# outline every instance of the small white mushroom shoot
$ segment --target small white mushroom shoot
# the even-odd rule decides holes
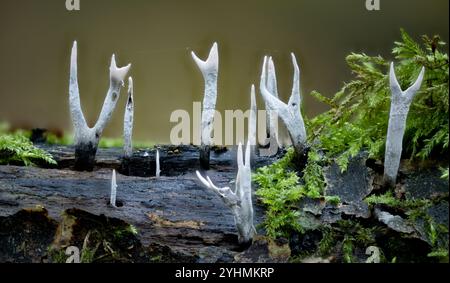
[[[273,68],[268,68],[271,59],[265,56],[261,75],[260,88],[261,94],[268,108],[267,110],[275,112],[281,118],[287,129],[297,156],[303,156],[306,145],[307,136],[304,121],[300,109],[301,104],[300,87],[300,71],[294,54],[291,52],[291,56],[294,69],[293,83],[292,92],[288,104],[286,104],[279,99],[274,92],[276,89],[273,85],[273,78],[271,84],[267,77],[274,77],[275,69]]]
[[[402,91],[401,87],[397,80],[394,67],[394,63],[391,63],[390,70],[390,75],[391,103],[385,153],[384,170],[384,183],[391,186],[395,186],[401,158],[403,138],[406,126],[406,122],[411,103],[421,86],[425,72],[425,68],[423,67],[415,83],[406,90]]]
[[[124,153],[125,157],[130,158],[132,155],[132,134],[133,130],[134,112],[134,90],[133,81],[132,77],[129,77],[128,93],[128,97],[125,110],[124,119]]]
[[[87,124],[81,107],[78,83],[77,64],[77,42],[75,41],[72,48],[70,70],[69,97],[69,102],[71,118],[75,133],[75,170],[83,170],[92,171],[95,163],[95,157],[99,141],[107,123],[109,122],[119,97],[121,88],[123,85],[123,81],[131,67],[131,63],[125,67],[119,68],[116,64],[115,55],[112,56],[110,68],[110,86],[105,98],[103,106],[97,121],[94,127],[90,128]]]
[[[110,202],[110,205],[113,207],[117,208],[116,203],[117,186],[116,177],[116,171],[113,169],[112,173],[111,184]]]
[[[229,187],[220,188],[215,185],[208,176],[205,179],[198,170],[196,173],[198,178],[205,187],[216,193],[231,210],[234,217],[235,223],[238,233],[238,240],[240,244],[245,244],[250,243],[256,233],[256,230],[253,223],[253,209],[252,198],[251,177],[250,154],[250,142],[247,142],[247,145],[245,155],[245,164],[242,149],[242,144],[239,142],[237,157],[238,171],[235,183],[235,189],[234,191]]]
[[[161,171],[160,168],[160,154],[158,148],[156,151],[156,175],[155,173],[156,178],[159,178],[160,176]]]
[[[218,72],[219,64],[218,47],[217,43],[214,43],[211,49],[208,57],[206,61],[201,60],[193,51],[191,54],[193,59],[199,68],[204,78],[205,86],[202,108],[201,123],[201,137],[200,160],[201,167],[209,170],[210,149],[212,142],[212,136],[214,117],[217,98],[217,90]]]

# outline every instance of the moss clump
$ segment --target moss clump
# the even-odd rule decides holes
[[[449,261],[449,253],[448,249],[436,249],[428,254],[427,256],[432,258],[436,258],[439,262],[444,263],[448,263]]]
[[[372,195],[366,198],[365,201],[368,205],[383,205],[398,209],[405,210],[417,209],[418,208],[422,209],[428,207],[431,203],[431,201],[427,199],[421,199],[409,200],[399,199],[394,196],[394,192],[389,191],[385,193],[380,195]]]
[[[332,99],[328,98],[317,92],[310,93],[315,97],[328,105],[331,109],[307,122],[310,142],[314,144],[325,153],[326,159],[334,159],[344,172],[350,159],[364,149],[368,151],[371,158],[379,159],[383,157],[388,123],[391,94],[387,72],[390,61],[379,56],[374,57],[363,54],[350,54],[346,59],[349,66],[357,78],[346,84]],[[408,117],[407,126],[404,139],[403,156],[413,159],[425,159],[434,155],[439,156],[448,156],[449,130],[449,118],[448,55],[439,50],[446,44],[437,36],[430,38],[425,35],[422,39],[422,45],[416,42],[402,29],[401,34],[402,41],[396,42],[392,52],[396,61],[396,74],[404,89],[415,81],[421,68],[426,67],[426,73],[422,87],[416,98],[413,102]]]
[[[65,250],[61,249],[62,250],[57,250],[53,249],[50,245],[47,250],[47,256],[50,262],[53,263],[66,263],[68,257],[65,253]]]
[[[328,227],[323,227],[322,230],[322,238],[318,246],[318,251],[321,256],[325,256],[330,254],[333,248],[335,247],[336,243],[335,235],[333,233],[332,229]]]
[[[372,195],[365,199],[366,203],[372,206],[377,205],[382,205],[391,210],[397,211],[401,214],[405,215],[409,223],[419,227],[419,232],[426,240],[431,248],[428,257],[437,259],[437,261],[444,262],[448,262],[448,229],[445,225],[437,223],[430,214],[429,210],[434,206],[447,201],[444,199],[448,198],[448,194],[443,196],[431,199],[399,199],[395,197],[393,191],[389,191],[381,195]]]
[[[290,169],[293,156],[293,150],[289,150],[285,157],[270,166],[260,168],[254,176],[254,181],[258,183],[259,187],[256,193],[259,199],[266,207],[266,218],[263,225],[264,225],[267,235],[272,238],[282,237],[286,237],[293,231],[300,231],[301,228],[298,222],[299,214],[297,210],[298,203],[303,195],[303,189],[299,182],[299,178],[295,172]]]
[[[341,254],[341,262],[348,263],[358,262],[358,260],[355,256],[357,248],[359,250],[365,251],[368,246],[376,245],[376,235],[382,232],[383,228],[375,226],[369,228],[364,226],[356,220],[341,220],[331,226],[325,226],[321,228],[322,234],[322,238],[318,246],[317,252],[320,256],[325,257],[334,254]]]
[[[27,166],[34,165],[38,162],[45,162],[49,164],[56,164],[56,162],[50,154],[45,151],[34,146],[32,142],[28,138],[22,134],[4,134],[0,136],[0,164],[23,165]]]
[[[252,178],[258,185],[258,189],[256,193],[259,199],[266,207],[266,218],[263,224],[266,230],[267,235],[272,238],[283,237],[289,238],[289,235],[293,232],[304,232],[305,228],[301,226],[300,221],[301,213],[299,203],[302,198],[320,199],[335,205],[340,203],[339,197],[335,196],[324,196],[325,181],[322,173],[323,159],[319,152],[312,149],[308,152],[308,159],[306,165],[300,175],[295,171],[294,158],[294,150],[290,147],[284,157],[272,165],[259,168]]]
[[[449,180],[449,168],[445,169],[442,170],[442,174],[441,178],[443,179],[445,179]]]

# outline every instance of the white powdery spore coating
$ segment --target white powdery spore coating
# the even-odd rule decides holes
[[[213,123],[214,117],[217,98],[217,92],[218,70],[219,66],[218,45],[217,43],[214,43],[211,49],[208,57],[206,61],[203,61],[197,57],[197,55],[193,52],[191,53],[192,57],[196,63],[202,73],[205,83],[205,87],[203,103],[202,107],[201,128],[202,129],[201,140],[202,145],[210,146],[212,142],[211,137],[213,129]]]
[[[386,144],[384,167],[384,179],[387,184],[394,186],[396,181],[401,158],[404,133],[405,132],[407,116],[413,99],[419,90],[421,86],[424,76],[425,68],[422,69],[415,83],[405,91],[402,91],[395,74],[394,64],[391,62],[390,71],[390,86],[392,95],[391,96],[391,104]]]
[[[238,171],[235,184],[235,191],[232,191],[230,187],[226,187],[220,188],[215,185],[214,184],[209,177],[204,178],[197,170],[196,173],[198,178],[204,186],[219,195],[224,202],[232,211],[238,233],[238,238],[240,243],[246,243],[252,240],[256,232],[256,230],[253,224],[254,219],[254,215],[252,199],[251,178],[250,153],[250,141],[247,144],[245,155],[245,163],[242,148],[242,143],[239,144],[237,157],[238,163]]]
[[[267,135],[271,141],[276,141],[279,145],[278,134],[278,126],[277,128],[278,120],[278,116],[276,112],[271,110],[267,102],[265,100],[266,114],[266,125],[268,125],[267,131]],[[276,71],[274,63],[272,57],[269,57],[267,75],[268,75],[267,82],[267,89],[274,97],[278,98],[277,80],[276,75]]]
[[[159,178],[160,176],[161,171],[160,168],[160,155],[159,150],[156,150],[156,175],[155,173],[156,178]]]
[[[131,157],[132,155],[132,134],[133,130],[134,112],[134,88],[133,81],[132,77],[129,77],[129,81],[128,96],[124,117],[124,153],[126,157]]]
[[[120,95],[120,90],[123,84],[123,80],[131,68],[131,64],[122,68],[117,67],[115,57],[113,54],[110,67],[110,86],[108,91],[99,117],[94,127],[90,128],[87,124],[81,107],[79,89],[77,71],[77,42],[75,41],[72,48],[70,66],[69,93],[69,103],[71,118],[75,133],[75,141],[76,145],[84,143],[85,144],[92,143],[93,145],[97,145],[104,129],[110,119]]]
[[[111,185],[110,202],[110,203],[112,207],[117,207],[116,204],[117,185],[116,180],[116,172],[114,169],[112,172]]]
[[[256,146],[257,140],[256,142],[257,124],[257,107],[256,102],[255,87],[256,86],[252,85],[251,90],[251,102],[249,118],[248,123],[248,138],[251,146]]]
[[[286,104],[280,100],[268,90],[268,69],[267,65],[269,60],[267,56],[264,59],[260,84],[260,90],[264,100],[270,111],[275,111],[282,120],[287,129],[296,152],[302,153],[307,141],[306,131],[304,121],[300,109],[301,104],[300,87],[300,71],[294,54],[291,53],[292,62],[294,67],[293,84],[292,92],[288,104]]]

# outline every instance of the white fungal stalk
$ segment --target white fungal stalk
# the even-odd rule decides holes
[[[192,57],[202,73],[205,83],[204,97],[202,106],[201,129],[201,138],[200,161],[203,168],[208,169],[209,167],[210,147],[212,143],[212,139],[211,137],[213,129],[213,123],[217,98],[217,92],[218,70],[219,66],[218,47],[217,43],[214,43],[211,49],[208,57],[206,61],[201,60],[194,52],[191,53]]]
[[[255,87],[256,86],[252,85],[251,90],[251,102],[249,118],[248,123],[248,139],[250,143],[251,146],[256,146],[256,142],[257,122],[257,109],[255,91]]]
[[[398,82],[395,74],[394,63],[391,62],[390,72],[391,104],[388,128],[386,144],[384,167],[384,180],[386,184],[393,186],[395,185],[401,158],[403,137],[406,125],[407,116],[413,99],[420,88],[424,77],[425,68],[422,69],[415,83],[405,91],[402,91],[401,87]]]
[[[124,117],[124,153],[125,157],[131,157],[132,155],[132,133],[133,129],[134,111],[134,101],[133,92],[134,94],[133,85],[133,81],[132,77],[129,77],[128,96]]]
[[[111,206],[116,208],[117,207],[116,204],[117,184],[116,181],[116,173],[114,169],[113,169],[112,173],[111,186],[110,203]]]
[[[95,162],[95,156],[100,138],[106,125],[110,119],[115,108],[118,99],[120,95],[120,90],[123,85],[123,81],[127,74],[131,66],[130,64],[122,68],[118,68],[116,64],[115,55],[112,56],[110,68],[110,86],[104,101],[103,106],[95,126],[91,128],[87,125],[81,106],[78,84],[77,67],[77,42],[75,41],[72,48],[70,72],[69,95],[69,99],[71,118],[75,133],[75,169],[80,170],[92,170]]]
[[[289,133],[293,145],[297,154],[303,154],[306,143],[306,132],[304,122],[300,110],[301,101],[300,92],[300,71],[294,54],[291,52],[292,61],[294,68],[293,84],[292,93],[288,103],[286,104],[277,98],[273,92],[276,90],[273,86],[273,81],[275,70],[274,68],[268,68],[268,62],[270,64],[270,59],[266,56],[265,56],[262,70],[260,87],[261,94],[269,109],[266,110],[274,111],[281,118]],[[273,73],[270,77],[272,77],[272,83],[269,83],[268,74]],[[272,89],[272,93],[269,89],[270,86]]]
[[[160,176],[161,171],[160,168],[160,157],[159,150],[157,150],[156,153],[156,178],[159,178]]]
[[[267,136],[270,142],[275,142],[279,146],[278,131],[278,116],[276,112],[271,110],[267,102],[265,100],[266,114],[266,118],[267,132]],[[267,78],[267,89],[274,97],[278,99],[278,95],[277,82],[275,66],[272,57],[269,57],[268,63]]]
[[[252,200],[251,177],[250,154],[250,141],[247,144],[245,155],[245,164],[242,149],[242,144],[239,142],[237,159],[238,161],[238,171],[235,184],[235,189],[234,191],[227,187],[220,188],[215,185],[207,175],[206,180],[197,170],[196,173],[198,178],[204,186],[219,195],[224,202],[232,211],[238,232],[238,239],[241,244],[249,243],[253,238],[256,233],[256,230],[253,224],[253,211]]]
[[[251,151],[252,157],[254,157],[256,153],[257,143],[257,108],[256,102],[255,87],[253,84],[251,87],[251,100],[250,111],[248,121],[248,142],[250,143],[251,147]]]

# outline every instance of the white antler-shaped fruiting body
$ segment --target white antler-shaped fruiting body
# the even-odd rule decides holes
[[[267,102],[265,100],[266,114],[267,136],[270,142],[275,142],[279,147],[278,132],[278,116],[276,112],[271,110]],[[276,75],[276,71],[274,63],[272,57],[269,57],[268,63],[267,78],[267,90],[276,98],[278,98],[277,80]]]
[[[129,157],[128,158],[132,156],[132,134],[133,130],[134,112],[134,90],[133,81],[132,77],[129,77],[128,93],[128,97],[125,110],[124,119],[124,153],[125,157]]]
[[[209,169],[209,161],[212,131],[217,98],[217,90],[218,72],[219,64],[218,47],[217,43],[214,43],[211,49],[208,57],[206,61],[200,60],[194,52],[191,53],[193,59],[196,63],[202,73],[205,82],[205,86],[201,120],[201,140],[200,163],[205,169]]]
[[[231,210],[233,214],[238,234],[239,243],[244,244],[250,242],[256,233],[256,230],[253,224],[253,208],[252,199],[251,178],[250,155],[250,144],[248,141],[245,154],[245,164],[242,149],[242,144],[240,143],[238,147],[238,171],[236,179],[236,187],[234,192],[228,187],[220,188],[213,184],[213,183],[209,177],[204,178],[197,170],[196,172],[197,176],[204,186],[219,195],[224,202]]]
[[[71,53],[70,70],[69,93],[69,101],[70,111],[72,123],[75,129],[75,130],[80,129],[84,129],[88,128],[81,106],[79,92],[78,80],[77,65],[77,44],[76,40],[73,44]],[[77,131],[74,133],[77,134]]]
[[[156,170],[155,174],[156,178],[159,178],[160,176],[161,171],[160,168],[160,154],[158,148],[156,151]]]
[[[261,94],[268,108],[268,110],[273,111],[281,118],[288,131],[296,152],[299,154],[303,154],[304,149],[306,145],[306,131],[303,118],[300,109],[301,104],[300,89],[300,72],[294,53],[291,54],[294,70],[292,94],[287,105],[277,98],[268,88],[273,83],[269,84],[268,73],[273,73],[275,72],[273,68],[268,68],[269,60],[267,56],[264,59],[261,77],[260,88]],[[272,91],[274,91],[274,87],[272,85]]]
[[[129,70],[131,65],[121,68],[117,67],[114,54],[112,57],[110,68],[110,86],[108,91],[99,117],[94,127],[90,128],[87,124],[81,107],[78,83],[77,66],[77,42],[75,41],[72,48],[71,57],[70,73],[69,92],[69,103],[72,123],[74,127],[75,135],[75,169],[80,170],[92,170],[94,166],[96,153],[99,141],[105,127],[110,119],[115,107],[120,94],[120,90],[123,84],[123,81]]]
[[[393,186],[395,185],[401,158],[403,137],[405,132],[407,116],[413,99],[420,88],[425,74],[425,68],[423,67],[417,79],[413,85],[403,92],[395,74],[394,63],[391,63],[390,69],[390,73],[391,103],[386,145],[384,167],[384,180],[386,184]]]
[[[110,203],[111,206],[116,208],[117,207],[116,204],[117,184],[116,179],[116,173],[114,169],[113,169],[112,173],[111,184]]]
[[[97,133],[101,135],[106,125],[109,121],[115,108],[115,107],[120,95],[120,90],[124,83],[123,82],[131,66],[130,64],[125,67],[118,68],[116,64],[115,55],[112,55],[111,63],[110,68],[110,86],[106,96],[104,102],[102,109],[98,118],[97,122],[94,127]]]

